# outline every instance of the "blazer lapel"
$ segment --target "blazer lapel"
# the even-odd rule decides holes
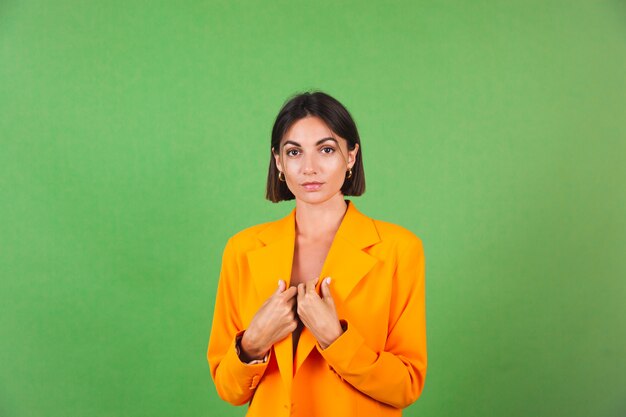
[[[362,250],[379,242],[380,238],[372,219],[359,212],[349,199],[348,207],[324,263],[320,278],[330,276],[332,280],[331,290],[336,304],[340,305],[345,302],[356,285],[374,266],[379,260]],[[295,208],[289,215],[272,223],[258,234],[258,238],[266,245],[247,254],[251,277],[255,284],[257,295],[257,302],[259,306],[276,291],[278,279],[283,279],[289,287],[291,277],[295,240]],[[281,376],[289,393],[291,391],[293,372],[293,356],[292,337],[287,337],[274,344],[274,351]],[[299,339],[296,355],[296,370],[300,367],[315,346],[317,341],[308,329],[304,328]],[[318,284],[318,290],[321,283],[321,278]]]
[[[372,219],[359,212],[352,202],[348,200],[348,208],[334,239],[323,266],[320,278],[330,276],[332,280],[331,289],[336,306],[345,302],[354,288],[359,282],[374,266],[379,260],[362,250],[379,242],[380,238]],[[316,340],[311,332],[305,327],[298,342],[296,357],[296,371],[302,365],[316,344]],[[318,283],[318,290],[321,283],[321,278]]]
[[[279,278],[284,280],[288,288],[290,281],[295,241],[295,209],[284,218],[272,223],[265,229],[259,233],[258,238],[266,245],[258,249],[247,253],[247,256],[251,277],[255,285],[257,293],[257,305],[261,305],[266,300],[276,291]],[[289,336],[274,344],[274,351],[281,376],[288,391],[290,393],[293,374],[292,349],[292,337]]]

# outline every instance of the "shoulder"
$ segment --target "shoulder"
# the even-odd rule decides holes
[[[380,242],[369,249],[369,253],[381,259],[384,259],[400,267],[418,270],[425,264],[425,254],[422,239],[410,230],[400,225],[385,221],[377,220],[372,220],[377,230],[380,238]]]
[[[422,246],[423,246],[422,239],[409,229],[394,223],[376,219],[372,219],[373,222],[377,230],[382,244],[389,244],[395,247],[400,251],[407,250],[411,248],[417,248],[421,250]]]
[[[378,219],[356,209],[352,202],[349,209],[351,214],[349,231],[352,233],[366,235],[365,241],[378,240],[379,244],[386,246],[391,245],[395,247],[417,245],[421,246],[421,239],[414,233],[410,230],[400,225],[387,221]]]
[[[278,220],[274,220],[250,226],[238,231],[229,238],[227,245],[238,252],[246,252],[255,249],[262,245],[259,236],[262,232],[278,222]]]
[[[260,224],[254,225],[241,230],[232,235],[228,240],[228,245],[239,250],[244,250],[248,248],[254,247],[258,240],[257,235],[261,232],[273,222],[266,222]]]
[[[232,235],[230,239],[237,242],[256,238],[256,236],[266,228],[270,226],[274,221],[270,221],[250,226],[239,231]]]
[[[397,224],[381,220],[376,219],[372,219],[373,222],[382,240],[393,239],[391,240],[401,241],[409,243],[421,243],[421,239],[414,233],[408,229],[404,227]]]

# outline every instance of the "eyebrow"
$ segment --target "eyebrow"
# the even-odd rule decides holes
[[[336,139],[331,137],[326,137],[328,138],[324,138],[317,141],[315,145],[319,145],[329,140],[334,142],[338,145],[339,145]],[[292,140],[288,140],[284,142],[283,147],[287,145],[287,144],[291,144],[300,147],[302,147],[302,145]]]

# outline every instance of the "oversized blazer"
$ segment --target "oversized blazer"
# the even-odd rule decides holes
[[[423,390],[427,368],[425,300],[425,263],[422,241],[410,231],[394,224],[372,219],[359,212],[351,201],[347,200],[348,207],[333,241],[321,272],[321,277],[331,276],[330,290],[345,332],[324,350],[306,327],[302,331],[294,358],[291,335],[275,343],[265,363],[245,364],[238,357],[236,340],[244,331],[259,308],[276,290],[279,279],[290,281],[295,239],[295,208],[284,218],[245,229],[230,238],[224,250],[207,356],[211,372],[219,397],[235,405],[249,404],[247,416],[368,416],[400,416],[403,408],[417,400]]]

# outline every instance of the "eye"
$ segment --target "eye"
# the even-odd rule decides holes
[[[286,155],[292,157],[297,156],[297,155],[299,152],[299,150],[295,148],[291,148],[286,151]]]
[[[327,146],[322,148],[322,152],[326,154],[331,154],[336,150],[333,147]]]

